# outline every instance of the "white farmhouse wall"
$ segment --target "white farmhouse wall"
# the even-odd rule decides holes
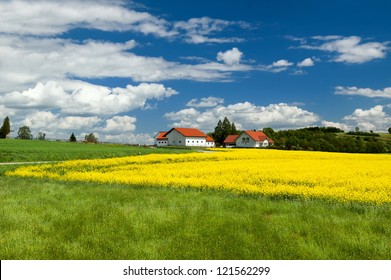
[[[240,134],[236,141],[236,147],[259,147],[260,145],[260,143],[254,140],[247,134],[243,132],[244,133]]]
[[[155,145],[158,147],[164,146],[168,146],[168,140],[157,140],[156,138],[155,143]]]
[[[207,140],[206,145],[206,147],[214,147],[215,145],[215,143],[213,142],[208,142]]]
[[[174,129],[173,129],[169,131],[170,132],[164,136],[168,138],[167,143],[159,143],[159,140],[157,144],[157,145],[174,146],[180,146],[201,147],[214,147],[215,142],[207,142],[206,137],[196,136],[185,136],[178,131]],[[161,139],[160,142],[162,142]]]
[[[195,146],[202,147],[206,146],[206,138],[202,137],[186,137],[186,146]]]
[[[166,136],[168,139],[168,145],[171,146],[185,146],[186,144],[186,140],[185,136],[184,136],[175,130],[173,130]]]

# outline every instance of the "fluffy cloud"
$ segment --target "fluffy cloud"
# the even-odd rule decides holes
[[[53,0],[48,1],[44,0],[30,1],[24,0],[12,0],[0,2],[0,33],[27,35],[50,36],[62,34],[76,27],[94,29],[106,31],[132,31],[139,32],[146,35],[151,34],[158,37],[184,37],[186,42],[194,44],[207,43],[218,43],[239,42],[244,40],[237,37],[220,38],[213,36],[229,27],[244,29],[250,28],[249,24],[241,21],[230,21],[206,17],[198,18],[192,18],[186,21],[170,22],[146,12],[141,12],[130,9],[128,4],[125,0],[107,1],[95,1],[91,0],[81,1],[71,0],[67,1]]]
[[[63,33],[76,27],[96,29],[106,31],[120,31],[133,30],[147,34],[152,34],[161,37],[168,37],[178,34],[174,31],[170,31],[167,22],[148,13],[131,10],[125,7],[123,1],[76,1],[72,0],[68,1],[42,1],[13,0],[0,2],[0,32],[4,33],[30,35],[55,35]]]
[[[124,132],[131,132],[135,130],[136,129],[136,125],[135,124],[137,120],[136,118],[128,116],[115,116],[105,121],[107,122],[106,123],[105,127],[101,130],[104,132],[111,133],[116,133],[120,134]]]
[[[160,57],[149,57],[139,56],[130,52],[136,45],[136,41],[130,41],[123,43],[118,43],[94,41],[75,42],[70,40],[60,39],[23,38],[12,36],[0,35],[0,83],[5,86],[0,91],[20,89],[30,86],[38,81],[65,79],[70,77],[87,78],[97,78],[116,77],[131,78],[135,81],[142,82],[154,82],[163,80],[184,79],[203,81],[227,80],[234,71],[246,71],[253,70],[250,66],[239,64],[241,52],[235,49],[223,56],[225,62],[230,64],[217,63],[183,64],[167,61]]]
[[[368,97],[373,98],[377,97],[384,98],[391,98],[391,87],[385,88],[381,90],[377,90],[368,88],[348,87],[338,86],[335,89],[335,94],[344,95],[355,95]]]
[[[302,61],[298,63],[297,64],[298,67],[309,67],[314,66],[314,62],[311,58],[307,58]]]
[[[322,126],[329,127],[334,127],[339,128],[345,131],[350,131],[352,130],[352,126],[345,123],[334,122],[328,121],[324,120],[326,121],[322,121]]]
[[[82,115],[86,114],[111,115],[129,111],[144,107],[148,99],[161,99],[169,97],[177,93],[174,89],[167,88],[160,84],[149,84],[143,83],[137,86],[128,85],[126,88],[110,88],[79,81],[50,81],[46,83],[39,83],[33,88],[23,91],[16,91],[0,96],[0,102],[5,106],[12,109],[34,109],[57,110],[65,114],[73,114]]]
[[[388,50],[388,42],[369,42],[363,43],[361,38],[357,36],[344,37],[335,35],[331,36],[315,36],[310,39],[315,40],[315,42],[310,45],[306,44],[302,44],[300,48],[319,50],[337,54],[332,60],[336,62],[357,63],[362,63],[370,61],[377,59],[381,59],[385,57]]]
[[[69,139],[70,133],[78,131],[88,130],[97,125],[103,120],[99,117],[95,116],[90,117],[70,116],[62,116],[49,111],[38,111],[28,114],[21,120],[15,122],[15,127],[25,126],[23,125],[29,126],[35,136],[39,132],[45,132],[48,138]]]
[[[47,138],[62,139],[69,139],[71,133],[75,132],[77,139],[82,140],[86,134],[93,133],[102,142],[107,142],[139,144],[153,144],[153,138],[147,134],[139,134],[135,133],[137,119],[129,116],[115,116],[107,119],[103,119],[99,117],[62,116],[61,114],[55,114],[49,111],[38,111],[26,115],[24,119],[15,123],[16,128],[25,125],[29,126],[35,136],[40,132],[44,132]]]
[[[217,60],[226,64],[231,65],[235,65],[240,64],[243,54],[239,49],[234,47],[232,50],[229,50],[225,52],[219,52],[217,55]]]
[[[313,113],[302,109],[296,106],[292,106],[284,103],[276,104],[271,104],[267,106],[258,106],[248,102],[232,104],[225,106],[219,105],[206,111],[200,111],[193,108],[185,109],[175,112],[171,112],[164,115],[170,121],[172,126],[183,126],[196,127],[208,131],[213,131],[214,127],[218,120],[227,117],[236,124],[239,129],[257,129],[269,126],[276,128],[286,128],[301,127],[311,125],[319,121],[319,117]]]
[[[384,110],[384,106],[378,105],[369,109],[370,110],[357,109],[350,115],[344,117],[344,120],[353,127],[357,126],[361,129],[365,131],[373,130],[376,131],[387,131],[388,127],[391,122],[391,116],[387,114]]]

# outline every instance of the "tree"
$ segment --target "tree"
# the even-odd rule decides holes
[[[388,128],[388,133],[391,134],[391,127]]]
[[[223,121],[219,120],[216,127],[214,133],[212,134],[215,141],[217,145],[222,145],[225,139],[228,135],[236,135],[239,133],[238,132],[234,123],[231,123],[227,117],[225,117]]]
[[[72,133],[69,140],[71,142],[77,142],[77,140],[74,134],[75,133]]]
[[[0,129],[0,138],[4,139],[11,131],[10,128],[10,122],[8,116],[4,119],[2,127]]]
[[[38,135],[37,139],[40,140],[45,140],[46,134],[42,132],[39,132]]]
[[[22,126],[24,127],[20,127],[18,131],[18,135],[17,138],[20,139],[30,140],[33,139],[33,134],[32,136],[31,131],[29,127],[27,126]]]
[[[265,134],[270,138],[272,138],[274,133],[275,133],[273,129],[274,128],[268,127],[267,127],[263,129],[263,133]]]
[[[90,143],[97,143],[98,141],[98,140],[93,133],[89,133],[91,134],[85,136],[85,141],[89,142]]]

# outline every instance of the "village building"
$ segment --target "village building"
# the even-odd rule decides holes
[[[168,144],[168,138],[164,136],[167,132],[163,131],[161,131],[157,133],[154,138],[154,144],[159,147],[163,146],[167,146]]]
[[[202,147],[215,147],[214,139],[195,128],[173,128],[167,132],[160,132],[155,135],[155,145],[159,147],[164,146],[179,146]]]
[[[228,135],[224,141],[223,143],[226,148],[236,147],[236,141],[239,136],[240,135]]]
[[[224,141],[224,145],[227,147],[245,147],[249,148],[266,147],[274,145],[274,141],[261,131],[249,130],[245,130],[239,135],[228,135],[227,137]]]

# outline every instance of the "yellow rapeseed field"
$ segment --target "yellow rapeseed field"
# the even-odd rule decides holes
[[[155,154],[121,158],[86,160],[76,160],[60,163],[23,167],[7,173],[8,176],[20,176],[46,178],[69,181],[88,181],[104,183],[115,183],[150,186],[185,188],[189,187],[194,188],[227,190],[239,193],[247,193],[271,196],[297,196],[307,198],[320,198],[329,200],[366,202],[378,204],[391,202],[391,156],[383,154],[349,154],[318,152],[285,151],[256,149],[244,149],[220,150],[216,149],[211,152],[203,153],[167,155]]]

